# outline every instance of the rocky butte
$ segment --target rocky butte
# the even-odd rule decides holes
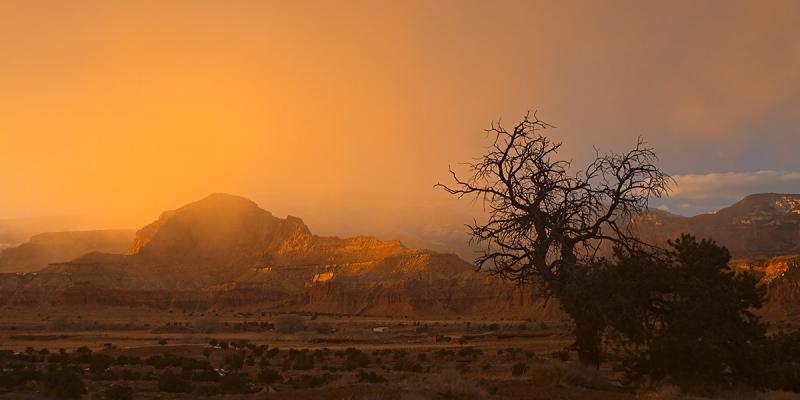
[[[0,303],[11,305],[64,305],[93,304],[194,309],[218,307],[283,311],[312,311],[364,315],[423,316],[516,316],[556,312],[553,306],[546,307],[533,293],[475,271],[473,266],[454,255],[407,248],[397,241],[383,241],[363,236],[344,239],[314,235],[301,219],[290,216],[284,219],[276,217],[245,198],[224,194],[213,195],[175,210],[165,212],[155,221],[136,232],[129,254],[90,253],[68,262],[53,264],[35,273],[0,275]]]
[[[531,287],[522,288],[480,272],[457,255],[405,247],[400,241],[383,241],[363,236],[344,238],[315,236],[299,217],[278,218],[246,198],[223,194],[215,194],[167,213],[135,233],[84,232],[49,234],[34,237],[29,243],[0,253],[0,267],[6,259],[18,266],[27,261],[37,272],[0,274],[0,305],[29,305],[48,306],[96,304],[118,306],[179,307],[183,309],[229,308],[264,311],[297,311],[417,317],[469,317],[559,319],[558,305],[539,298]],[[735,258],[732,267],[756,272],[768,289],[769,301],[762,313],[770,320],[800,321],[800,224],[800,195],[756,194],[714,214],[684,217],[656,210],[644,214],[634,221],[640,238],[660,245],[682,233],[713,238],[730,249]],[[88,250],[103,250],[80,255]]]

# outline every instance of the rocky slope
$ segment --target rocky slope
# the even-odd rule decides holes
[[[657,210],[652,211],[636,219],[638,235],[651,243],[662,244],[669,239],[673,239],[681,233],[689,233],[701,238],[711,237],[729,249],[734,257],[776,256],[800,253],[800,195],[767,193],[751,195],[731,206],[714,213],[688,217],[684,217]]]
[[[91,253],[69,262],[52,265],[38,273],[0,275],[0,304],[99,304],[194,308],[225,307],[312,311],[372,315],[445,316],[467,315],[496,317],[557,312],[552,305],[545,307],[532,291],[515,288],[510,284],[474,271],[472,266],[454,255],[407,248],[397,241],[381,241],[368,237],[341,238],[317,236],[297,217],[278,218],[243,197],[216,194],[178,209],[163,213],[159,219],[137,232],[129,254]]]
[[[767,301],[760,313],[766,319],[770,321],[800,321],[800,255],[792,255],[769,258],[742,259],[733,261],[734,269],[753,271],[760,279],[760,283],[767,288]]]
[[[96,251],[112,253],[124,253],[129,250],[134,236],[134,230],[99,230],[91,231],[51,232],[35,235],[26,242],[18,246],[4,249],[0,252],[0,273],[6,272],[29,272],[41,270],[52,263],[69,261],[85,254]]]

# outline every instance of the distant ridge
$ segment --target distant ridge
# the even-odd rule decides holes
[[[192,309],[229,308],[255,310],[324,312],[345,314],[423,317],[463,317],[554,319],[562,318],[556,301],[545,302],[532,287],[522,287],[482,273],[456,255],[409,248],[398,241],[383,241],[364,236],[345,238],[315,236],[299,217],[278,218],[244,197],[217,193],[164,214],[138,231],[120,255],[94,251],[67,262],[54,263],[35,274],[0,274],[0,305],[110,305]],[[795,306],[800,280],[797,258],[790,254],[800,254],[800,195],[780,194],[756,194],[715,213],[686,218],[655,209],[632,221],[644,240],[662,244],[682,233],[711,237],[732,250],[738,268],[759,271],[774,300],[765,312],[773,318],[800,318],[800,307]]]
[[[68,261],[90,252],[97,251],[112,253],[124,253],[129,250],[134,236],[134,230],[96,230],[90,231],[49,232],[37,234],[21,245],[0,250],[0,273],[6,272],[29,272],[41,270],[52,263]]]
[[[658,210],[652,210],[636,219],[637,233],[643,239],[654,244],[662,244],[682,233],[689,233],[702,238],[712,238],[729,249],[735,257],[775,256],[800,253],[800,195],[795,194],[762,193],[750,195],[738,202],[715,213],[703,214],[692,217],[684,217]]]

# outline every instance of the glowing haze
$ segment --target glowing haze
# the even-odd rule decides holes
[[[800,2],[465,2],[51,1],[11,1],[0,2],[0,218],[63,214],[103,215],[102,225],[135,227],[155,218],[159,212],[219,191],[247,196],[280,216],[291,214],[304,217],[313,230],[324,233],[384,232],[396,223],[439,215],[459,204],[431,188],[434,183],[447,178],[447,165],[471,159],[483,150],[482,129],[499,116],[510,124],[531,107],[559,128],[552,133],[565,142],[564,156],[579,161],[591,154],[593,144],[604,150],[627,148],[641,134],[658,149],[666,171],[693,179],[715,173],[745,193],[749,188],[736,176],[769,171],[774,177],[800,170],[800,131]],[[698,211],[718,205],[691,190],[693,197],[663,204],[674,211]],[[800,180],[777,180],[763,190],[800,191]],[[706,203],[685,206],[698,197]]]

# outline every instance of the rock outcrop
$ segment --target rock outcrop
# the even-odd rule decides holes
[[[489,317],[558,314],[552,302],[547,308],[534,292],[475,271],[473,266],[454,255],[407,248],[397,241],[384,241],[362,236],[345,239],[313,235],[303,221],[296,217],[278,218],[244,198],[222,194],[214,194],[202,200],[162,214],[159,219],[138,231],[127,254],[90,253],[69,262],[59,263],[32,274],[0,275],[0,304],[94,304],[194,308],[225,307],[324,312],[366,315],[447,316],[485,316]]]
[[[737,270],[754,272],[760,280],[760,284],[767,289],[767,301],[760,313],[767,321],[800,321],[800,255],[791,255],[762,259],[743,259],[733,261],[733,267]]]
[[[734,257],[740,258],[757,256],[768,257],[800,253],[800,195],[792,194],[767,194],[750,195],[733,205],[711,214],[705,214],[692,217],[684,217],[657,210],[651,211],[635,219],[637,234],[646,241],[661,245],[683,233],[689,233],[701,238],[712,238],[729,249]]]

